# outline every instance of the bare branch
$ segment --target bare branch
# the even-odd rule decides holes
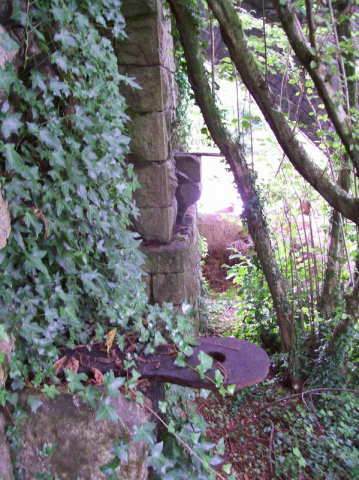
[[[266,86],[264,78],[260,70],[258,63],[249,48],[244,36],[241,22],[234,7],[229,0],[207,0],[210,7],[219,22],[223,39],[227,45],[232,60],[235,64],[244,83],[257,103],[285,153],[295,168],[307,182],[311,184],[330,205],[350,220],[359,226],[359,199],[354,199],[338,185],[334,184],[309,156],[302,144],[297,138],[284,115],[278,111],[277,99]]]
[[[355,147],[355,140],[353,137],[353,126],[351,122],[350,117],[345,110],[344,106],[340,102],[336,100],[338,92],[334,86],[326,66],[322,61],[317,51],[311,51],[307,44],[307,41],[303,33],[301,25],[292,5],[288,1],[284,5],[278,0],[274,0],[274,4],[276,8],[283,27],[295,53],[298,59],[310,75],[325,106],[329,117],[342,141],[348,155],[355,167],[358,175],[359,173],[359,153]]]

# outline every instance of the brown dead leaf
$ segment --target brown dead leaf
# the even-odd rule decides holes
[[[64,368],[73,372],[76,374],[77,374],[79,367],[79,362],[76,358],[72,357],[69,362],[68,362]]]
[[[55,375],[57,376],[63,369],[67,361],[67,356],[64,356],[62,357],[54,363],[55,371]]]
[[[93,368],[91,369],[94,375],[95,384],[102,386],[103,384],[103,375],[101,371],[95,368]]]

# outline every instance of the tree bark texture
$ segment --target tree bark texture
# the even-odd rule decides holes
[[[294,341],[294,326],[289,303],[286,294],[286,286],[277,266],[268,231],[262,212],[259,198],[255,186],[254,177],[247,164],[239,145],[233,140],[224,126],[213,95],[210,88],[199,41],[198,31],[191,13],[186,5],[186,0],[169,0],[170,7],[175,17],[177,26],[184,49],[187,64],[189,79],[195,95],[196,101],[202,112],[205,121],[213,139],[226,159],[232,171],[238,191],[243,202],[244,212],[252,239],[270,289],[277,315],[281,338],[282,347],[285,352],[290,352]]]
[[[340,214],[335,210],[333,210],[330,222],[330,226],[329,241],[327,259],[322,290],[321,297],[319,300],[319,308],[323,316],[327,318],[331,316],[338,301],[338,294],[336,294],[336,288],[338,285],[340,269],[341,269],[341,260],[340,253],[342,249],[344,239],[342,238],[341,221]],[[349,190],[350,180],[350,171],[343,168],[339,174],[339,183],[344,190]]]
[[[327,176],[313,161],[307,153],[302,144],[297,138],[286,118],[278,109],[276,97],[270,92],[256,60],[245,39],[240,19],[230,0],[206,0],[209,6],[220,25],[222,37],[228,48],[231,59],[234,63],[242,80],[258,105],[286,155],[300,175],[317,190],[320,195],[336,210],[359,226],[359,199],[354,198],[339,186],[331,181]]]

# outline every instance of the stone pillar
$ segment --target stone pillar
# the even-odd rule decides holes
[[[132,140],[130,144],[131,152],[129,159],[134,165],[141,187],[135,194],[135,199],[141,215],[134,223],[136,229],[145,240],[152,240],[166,244],[172,242],[177,212],[177,202],[175,196],[177,181],[171,147],[171,126],[175,117],[175,108],[177,100],[177,92],[174,77],[175,68],[170,19],[163,16],[163,0],[124,0],[122,10],[126,20],[127,39],[118,43],[117,52],[121,73],[134,78],[142,89],[135,89],[129,86],[122,90],[129,106],[129,112],[132,122],[128,125]]]
[[[181,311],[182,303],[190,303],[198,315],[199,277],[199,257],[195,207],[188,208],[198,200],[200,193],[200,158],[189,155],[178,155],[174,158],[171,144],[172,124],[175,119],[175,110],[178,96],[174,76],[175,68],[173,40],[171,34],[170,18],[166,17],[162,0],[124,0],[122,9],[126,22],[127,40],[119,42],[116,48],[121,73],[134,78],[142,89],[135,89],[129,86],[123,88],[123,93],[129,106],[129,114],[132,121],[128,124],[131,138],[129,160],[133,165],[141,186],[135,194],[135,199],[141,215],[133,224],[144,240],[142,248],[147,258],[144,268],[146,272],[147,295],[150,303],[172,303],[177,310]]]

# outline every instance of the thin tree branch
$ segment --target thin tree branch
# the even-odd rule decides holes
[[[309,156],[301,142],[297,139],[284,115],[278,111],[277,99],[266,87],[264,78],[261,72],[257,61],[247,45],[241,23],[236,11],[229,0],[207,0],[210,7],[219,22],[223,39],[227,45],[232,60],[235,64],[244,83],[257,103],[285,153],[293,165],[306,181],[311,184],[330,205],[359,226],[359,199],[355,199],[337,185],[333,183]]]
[[[309,36],[312,49],[313,47],[316,51],[316,47],[315,30],[316,30],[313,15],[313,11],[312,0],[305,0],[306,10],[307,20],[308,24]]]
[[[311,51],[307,44],[300,22],[290,2],[281,3],[280,0],[273,0],[283,27],[295,53],[298,59],[310,75],[326,108],[327,113],[344,145],[347,153],[355,166],[357,174],[359,174],[359,153],[355,147],[355,138],[353,138],[353,126],[351,122],[350,117],[346,112],[344,107],[341,103],[336,101],[337,95],[337,91],[333,84],[325,66],[317,52]]]
[[[284,401],[286,401],[290,399],[299,397],[303,397],[303,395],[315,393],[316,394],[318,393],[323,394],[336,391],[339,392],[348,392],[352,393],[359,394],[359,390],[357,389],[335,388],[318,388],[309,390],[300,393],[289,395],[285,397],[279,399],[260,408],[260,412],[268,408]]]

